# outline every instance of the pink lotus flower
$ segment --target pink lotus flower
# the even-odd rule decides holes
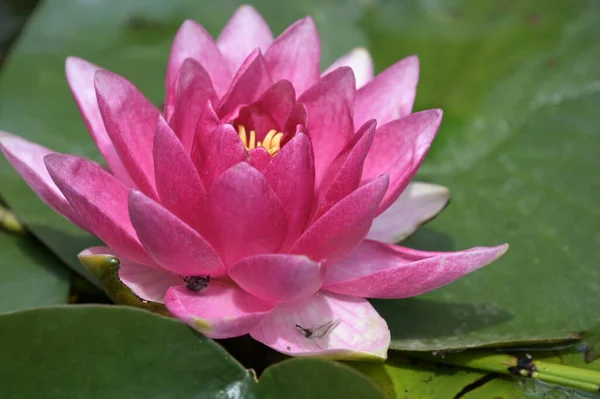
[[[453,253],[425,252],[392,245],[439,212],[449,198],[444,187],[410,181],[422,162],[441,123],[442,112],[434,109],[411,114],[418,78],[418,60],[413,55],[398,62],[374,78],[370,55],[362,48],[349,53],[320,74],[320,42],[313,20],[307,17],[293,24],[275,40],[261,16],[252,8],[244,5],[235,13],[216,42],[199,24],[186,20],[175,37],[167,67],[165,105],[162,114],[129,80],[75,57],[66,61],[67,79],[88,128],[111,172],[87,159],[58,153],[4,132],[0,144],[7,159],[46,203],[82,228],[99,237],[108,247],[89,248],[81,254],[114,254],[120,258],[119,278],[141,299],[163,303],[172,314],[212,338],[227,338],[246,334],[280,352],[294,356],[316,355],[337,358],[385,358],[391,337],[387,325],[365,298],[403,298],[418,295],[449,283],[501,257],[508,246],[479,247]]]

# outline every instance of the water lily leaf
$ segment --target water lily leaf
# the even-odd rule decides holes
[[[414,356],[419,354],[395,353],[393,358],[383,364],[371,363],[351,363],[352,366],[369,376],[384,392],[386,399],[402,398],[443,399],[449,398],[478,399],[500,398],[507,399],[536,398],[556,399],[600,397],[594,394],[547,383],[537,380],[493,373],[489,370],[470,369],[458,366],[455,360],[448,359],[454,354],[439,355],[430,359],[422,359]],[[530,354],[540,370],[548,372],[551,365],[564,365],[597,371],[600,367],[600,362],[585,363],[584,354],[572,346],[564,350],[541,350],[537,348],[512,353],[516,358]],[[467,352],[476,356],[477,352]],[[552,372],[557,372],[555,367]]]
[[[359,399],[366,398],[384,398],[383,394],[372,381],[350,367],[340,363],[315,359],[301,359],[297,358],[284,361],[270,367],[264,372],[259,381],[258,388],[258,397],[276,399],[285,397],[290,399],[301,398],[355,398]]]
[[[397,358],[393,360],[388,360],[385,364],[367,363],[353,363],[352,366],[369,376],[384,392],[386,399],[408,399],[412,398],[433,399],[442,399],[462,397],[468,393],[472,393],[491,381],[498,379],[493,394],[487,397],[491,398],[496,395],[507,399],[511,398],[515,399],[519,396],[506,396],[512,391],[521,391],[515,385],[515,381],[509,378],[498,377],[487,372],[457,368],[453,366],[406,358]]]
[[[452,250],[508,242],[512,246],[504,258],[485,269],[422,298],[400,301],[378,301],[376,307],[390,321],[394,348],[420,350],[463,347],[514,342],[554,340],[572,337],[598,323],[600,272],[598,268],[600,209],[597,204],[600,182],[590,172],[600,168],[598,131],[599,117],[600,46],[586,38],[597,36],[600,4],[581,1],[568,2],[550,1],[532,3],[502,1],[486,2],[456,1],[441,4],[400,2],[374,6],[364,15],[363,23],[377,60],[385,65],[405,53],[419,53],[422,69],[420,89],[416,108],[443,107],[445,120],[419,178],[449,186],[453,202],[438,218],[406,243],[422,249]]]
[[[67,303],[69,294],[70,272],[55,255],[50,252],[46,247],[33,237],[16,235],[0,231],[0,282],[0,313],[16,311],[24,309],[61,304]]]
[[[180,322],[144,311],[127,307],[76,305],[23,311],[0,316],[0,352],[12,361],[0,363],[0,382],[3,398],[35,397],[40,398],[92,398],[135,397],[280,398],[342,397],[347,398],[381,398],[381,392],[369,379],[346,365],[330,361],[310,359],[296,359],[288,360],[266,369],[257,386],[252,372],[245,369],[213,341],[198,334]]]
[[[598,322],[600,273],[594,260],[600,258],[600,214],[596,201],[600,193],[600,181],[590,173],[600,167],[597,155],[600,95],[600,47],[596,42],[600,4],[583,0],[531,2],[454,0],[450,2],[326,1],[296,4],[262,0],[254,3],[278,34],[290,21],[312,13],[322,34],[324,66],[354,46],[366,46],[372,51],[378,71],[410,53],[420,55],[422,71],[416,110],[441,106],[446,111],[443,126],[419,176],[423,180],[449,186],[453,201],[443,214],[408,241],[408,245],[431,250],[451,250],[509,242],[512,246],[507,256],[495,264],[445,288],[416,299],[373,302],[391,326],[393,349],[423,350],[458,348],[484,345],[572,338]],[[0,79],[0,127],[57,150],[100,159],[71,99],[64,77],[63,62],[67,55],[79,56],[127,76],[158,105],[163,102],[163,81],[169,45],[175,31],[184,18],[196,19],[215,35],[238,5],[233,2],[146,1],[122,0],[117,9],[96,1],[48,0],[40,6],[15,48]],[[0,160],[4,195],[32,231],[65,261],[81,272],[75,254],[97,243],[46,208],[17,177],[4,160]]]
[[[251,397],[254,384],[252,373],[246,370],[213,341],[197,334],[182,323],[143,311],[130,308],[114,306],[91,306],[77,305],[25,311],[0,316],[0,351],[8,361],[0,362],[0,383],[3,398],[112,398],[167,397],[172,398],[195,397],[219,398],[232,397]]]
[[[579,349],[584,352],[584,361],[587,363],[595,362],[596,360],[600,359],[600,325],[597,325],[583,334],[583,341]]]

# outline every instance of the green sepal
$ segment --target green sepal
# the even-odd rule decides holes
[[[119,279],[118,273],[120,266],[120,262],[118,258],[112,255],[95,254],[91,255],[80,255],[78,257],[81,263],[98,281],[109,298],[117,304],[142,308],[161,315],[171,316],[164,304],[145,300],[139,297]]]

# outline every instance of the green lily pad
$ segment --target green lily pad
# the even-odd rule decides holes
[[[510,375],[496,374],[491,370],[474,369],[457,366],[458,359],[451,353],[425,359],[414,357],[420,353],[398,353],[384,364],[370,363],[351,363],[350,365],[371,378],[384,393],[386,399],[408,399],[412,398],[431,399],[459,398],[466,399],[485,399],[494,398],[513,399],[536,398],[555,399],[600,398],[600,396],[570,388],[546,383],[535,379],[521,378]],[[596,371],[600,370],[600,361],[586,364],[584,354],[573,347],[556,350],[542,350],[538,348],[512,353],[513,356],[519,357],[530,354],[541,371],[548,372],[548,365],[563,365]],[[478,359],[477,351],[458,353],[458,356],[469,355],[473,359]],[[496,370],[506,369],[507,365],[498,364]],[[540,360],[545,365],[539,365]],[[472,366],[477,362],[471,362]],[[488,361],[488,366],[492,364]]]
[[[531,2],[505,0],[485,1],[413,2],[330,0],[297,4],[263,0],[254,3],[278,33],[295,19],[312,14],[322,34],[324,66],[354,46],[365,46],[372,51],[378,71],[407,54],[420,55],[422,71],[416,109],[444,107],[445,122],[418,177],[450,187],[453,202],[437,219],[410,239],[406,245],[433,250],[451,250],[508,242],[512,245],[506,257],[489,267],[437,291],[415,299],[373,302],[389,323],[392,334],[392,348],[415,350],[444,349],[535,341],[552,341],[572,338],[598,322],[600,270],[595,261],[600,258],[600,212],[596,203],[600,193],[600,182],[592,173],[599,167],[598,110],[600,103],[600,47],[597,43],[600,4],[583,0]],[[144,1],[122,0],[117,7],[107,7],[101,2],[49,0],[40,5],[13,52],[0,79],[0,127],[60,151],[100,159],[72,101],[64,76],[63,65],[66,55],[77,55],[128,77],[157,104],[163,101],[163,80],[169,46],[177,27],[186,18],[196,19],[215,35],[239,3],[235,2]],[[2,193],[31,230],[75,270],[83,271],[74,255],[97,241],[73,227],[42,204],[1,159]]]
[[[376,301],[377,310],[391,318],[392,348],[424,350],[571,338],[598,322],[600,268],[596,267],[600,252],[600,211],[596,199],[600,193],[600,181],[592,176],[599,166],[600,141],[598,135],[600,95],[600,46],[589,38],[598,36],[599,3],[581,1],[563,2],[459,1],[442,3],[435,8],[425,3],[398,2],[372,7],[363,20],[375,57],[387,64],[405,53],[419,53],[423,70],[416,108],[443,107],[446,119],[419,178],[449,186],[453,202],[436,220],[409,240],[406,245],[427,249],[450,250],[509,242],[511,247],[504,258],[485,269],[424,297],[405,301]],[[432,315],[421,312],[430,307]]]
[[[0,385],[3,398],[163,398],[200,398],[251,397],[254,384],[253,373],[244,369],[215,342],[197,334],[180,322],[135,309],[115,306],[89,306],[77,305],[19,312],[0,316],[0,352],[7,361],[0,362]]]
[[[385,399],[408,399],[412,398],[433,399],[445,399],[455,397],[461,392],[465,392],[470,386],[486,378],[489,373],[480,371],[461,369],[454,367],[411,359],[389,360],[384,364],[370,363],[352,363],[351,365],[367,375],[379,386],[385,395]]]
[[[290,359],[269,367],[260,378],[258,386],[258,397],[268,399],[287,398],[291,399],[310,398],[343,398],[347,399],[378,398],[384,398],[383,394],[372,381],[350,367],[340,363],[315,359]]]
[[[149,397],[154,398],[285,398],[382,398],[381,393],[375,384],[366,377],[348,366],[336,362],[312,359],[291,359],[266,369],[257,385],[253,372],[245,369],[215,342],[197,333],[181,322],[130,307],[90,305],[66,306],[17,312],[0,316],[0,353],[11,362],[0,362],[0,383],[2,398],[127,398]]]
[[[0,230],[0,281],[0,313],[16,311],[26,309],[67,303],[69,294],[70,272],[46,247],[33,237],[11,234]]]

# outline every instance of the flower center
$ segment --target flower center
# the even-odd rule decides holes
[[[248,135],[244,126],[240,125],[238,128],[239,135],[244,145],[247,150],[251,150],[258,147],[262,147],[266,149],[271,156],[275,156],[281,147],[281,141],[283,137],[283,133],[275,130],[270,130],[266,135],[262,141],[256,141],[256,132],[251,129]]]

